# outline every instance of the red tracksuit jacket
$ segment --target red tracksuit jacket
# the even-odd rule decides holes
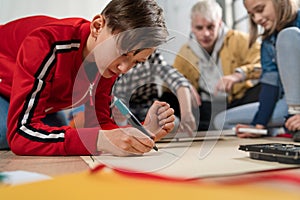
[[[35,16],[17,20],[0,26],[0,79],[0,95],[10,98],[10,106],[8,116],[8,141],[12,151],[20,155],[87,155],[97,153],[96,144],[99,129],[107,129],[118,128],[110,118],[110,97],[111,89],[116,77],[108,79],[101,77],[96,81],[93,88],[83,66],[82,52],[90,31],[90,22],[79,18],[56,19],[44,16]],[[41,122],[46,114],[79,105],[86,103],[86,128],[76,130],[68,126],[60,127],[50,127]],[[94,102],[90,102],[90,96]]]

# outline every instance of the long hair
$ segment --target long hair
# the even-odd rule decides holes
[[[297,2],[294,0],[271,0],[273,4],[276,15],[275,23],[273,25],[270,30],[264,30],[264,31],[261,35],[263,40],[264,39],[265,39],[276,31],[280,31],[296,18],[298,7]],[[253,44],[259,36],[258,29],[258,25],[255,23],[251,17],[249,17],[250,29],[250,41],[249,46],[252,46]]]

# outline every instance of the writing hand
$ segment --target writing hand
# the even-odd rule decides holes
[[[118,156],[141,155],[145,153],[150,151],[153,148],[155,144],[153,140],[137,129],[132,127],[128,127],[126,128],[122,128],[110,130],[100,130],[98,135],[97,146],[98,151],[110,153],[113,155]]]

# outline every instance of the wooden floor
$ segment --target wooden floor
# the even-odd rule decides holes
[[[89,169],[88,165],[78,156],[68,156],[64,157],[60,156],[54,157],[56,156],[18,156],[10,151],[0,151],[0,171],[8,171],[23,170],[33,172],[40,173],[51,176],[59,175],[84,171]]]

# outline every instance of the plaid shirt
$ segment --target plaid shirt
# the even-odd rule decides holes
[[[155,100],[157,100],[159,96],[158,93],[159,88],[163,85],[169,89],[176,94],[177,89],[182,86],[186,87],[190,87],[190,84],[188,80],[172,66],[167,64],[160,52],[157,50],[152,54],[146,62],[138,64],[133,68],[125,74],[120,76],[116,82],[113,89],[113,94],[119,98],[128,106],[130,100],[130,105],[137,105],[141,106],[145,108],[149,108]]]

